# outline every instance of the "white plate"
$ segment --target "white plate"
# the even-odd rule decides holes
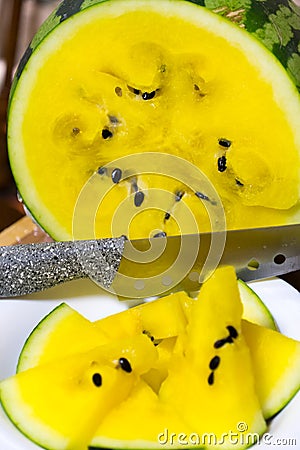
[[[18,356],[25,340],[31,331],[39,321],[43,317],[55,307],[63,301],[67,303],[89,319],[96,319],[126,309],[126,304],[118,301],[101,290],[89,280],[79,280],[53,288],[43,293],[34,294],[23,299],[13,300],[0,300],[0,380],[13,374],[17,363]],[[282,333],[300,341],[300,294],[288,284],[279,279],[272,279],[264,281],[252,283],[251,287],[257,292],[272,312]],[[260,443],[252,448],[259,450],[267,450],[273,446],[300,449],[300,429],[299,425],[300,409],[300,392],[272,422],[267,433]],[[0,450],[40,450],[41,448],[33,443],[21,434],[12,424],[0,407]]]

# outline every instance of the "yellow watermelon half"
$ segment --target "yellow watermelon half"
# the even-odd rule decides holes
[[[299,221],[300,215],[299,198],[300,101],[296,86],[273,54],[251,35],[251,15],[280,31],[280,23],[272,18],[270,2],[245,2],[245,7],[235,14],[229,7],[219,8],[219,2],[188,1],[168,0],[90,0],[70,1],[64,0],[38,32],[21,61],[12,87],[8,119],[8,141],[10,161],[19,191],[28,210],[45,230],[56,240],[124,235],[134,237],[194,232],[194,221],[202,231],[210,228],[211,209],[220,198],[229,228],[264,226]],[[200,185],[190,178],[183,161],[191,162],[203,176]],[[289,27],[296,21],[298,9],[287,4]],[[248,32],[209,10],[209,7],[241,24]],[[289,52],[288,69],[290,73],[298,60]],[[85,230],[86,218],[91,213],[93,218]],[[140,155],[139,164],[134,163],[131,155]],[[259,30],[255,30],[255,37],[261,37]]]

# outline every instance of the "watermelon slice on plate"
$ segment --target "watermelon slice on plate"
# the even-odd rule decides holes
[[[1,311],[1,363],[0,367],[2,379],[15,372],[17,359],[25,339],[36,323],[56,306],[60,304],[62,299],[69,305],[91,320],[100,316],[99,309],[99,301],[101,297],[101,306],[105,306],[105,314],[101,308],[102,315],[118,312],[118,308],[124,308],[124,304],[118,302],[104,294],[99,293],[99,289],[87,280],[71,282],[68,292],[64,286],[57,287],[46,293],[33,295],[26,297],[27,301],[21,300],[3,300],[0,305]],[[251,283],[252,287],[260,296],[269,309],[281,331],[296,339],[300,339],[298,325],[300,318],[300,312],[299,293],[281,280],[274,279],[261,282]],[[300,438],[297,426],[297,418],[299,413],[300,403],[299,395],[296,395],[283,411],[272,420],[269,431],[275,437],[288,436],[286,437]],[[0,418],[1,427],[0,442],[3,447],[8,450],[27,450],[40,449],[36,445],[29,441],[17,431],[2,412]],[[268,449],[268,444],[262,442],[258,448]]]

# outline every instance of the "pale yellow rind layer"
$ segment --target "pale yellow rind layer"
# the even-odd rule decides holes
[[[242,318],[246,320],[264,327],[272,329],[277,330],[277,327],[274,319],[270,311],[257,294],[246,283],[241,280],[238,280],[239,294],[240,292],[241,299],[243,306],[243,313]]]

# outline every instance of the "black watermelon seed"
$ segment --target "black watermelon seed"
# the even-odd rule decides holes
[[[200,87],[196,84],[194,84],[194,90],[198,92],[197,93],[202,97],[205,97],[205,95],[202,91],[201,93]]]
[[[145,330],[144,329],[142,333],[144,334],[150,339],[154,346],[158,346],[162,341],[162,339],[157,339],[152,335],[151,334],[149,331]]]
[[[140,207],[142,204],[144,200],[145,196],[143,192],[141,191],[137,191],[135,194],[134,199],[134,203],[136,207]]]
[[[231,336],[234,340],[235,339],[238,337],[238,333],[235,327],[230,325],[226,327],[230,334],[230,338]]]
[[[128,373],[132,372],[132,368],[130,362],[129,363],[128,359],[121,357],[123,358],[119,358],[118,362],[120,367],[121,367],[121,369]]]
[[[169,212],[166,212],[164,217],[164,221],[165,221],[169,220],[171,216]]]
[[[228,343],[232,344],[234,342],[232,337],[230,336],[229,336],[225,339],[226,343]]]
[[[94,374],[93,375],[92,380],[94,384],[96,387],[100,387],[102,384],[102,378],[100,373],[96,373]]]
[[[220,172],[224,172],[227,168],[226,161],[227,163],[226,156],[222,155],[224,156],[219,157],[218,160],[218,171]]]
[[[209,367],[212,371],[217,369],[220,363],[220,357],[216,355],[217,356],[214,356],[211,360],[209,364]]]
[[[232,142],[229,140],[224,138],[220,138],[218,141],[220,146],[227,148],[229,148],[231,146]]]
[[[209,197],[201,192],[197,191],[196,193],[195,191],[195,194],[199,199],[207,201],[210,201]]]
[[[178,202],[181,200],[185,193],[184,191],[178,191],[176,192],[175,193],[175,201]]]
[[[121,169],[117,168],[113,170],[111,176],[111,180],[112,178],[113,183],[118,184],[120,181],[122,177],[122,173]]]
[[[115,92],[117,96],[122,97],[123,94],[122,89],[122,88],[118,86],[115,88]]]
[[[107,169],[104,167],[100,167],[97,169],[97,172],[99,175],[103,175],[107,173]]]
[[[211,372],[208,378],[208,383],[209,385],[213,385],[214,381],[214,372]]]
[[[78,127],[74,127],[72,130],[72,134],[75,136],[79,134],[80,133],[80,129]]]
[[[152,342],[154,342],[155,339],[153,335],[150,334],[152,333],[146,330],[143,330],[142,333],[146,335],[151,341]]]
[[[227,342],[227,338],[225,338],[223,339],[217,340],[214,344],[214,348],[218,349],[219,348],[223,347]]]
[[[244,184],[240,181],[237,179],[235,179],[237,185],[240,186],[244,186]]]
[[[102,131],[102,135],[103,139],[107,139],[112,137],[113,135],[113,134],[109,129],[105,128]]]
[[[142,95],[143,100],[150,100],[154,98],[155,96],[156,91],[153,91],[149,93],[148,92],[144,92]]]
[[[156,233],[153,237],[155,238],[166,237],[166,233],[163,231]]]

